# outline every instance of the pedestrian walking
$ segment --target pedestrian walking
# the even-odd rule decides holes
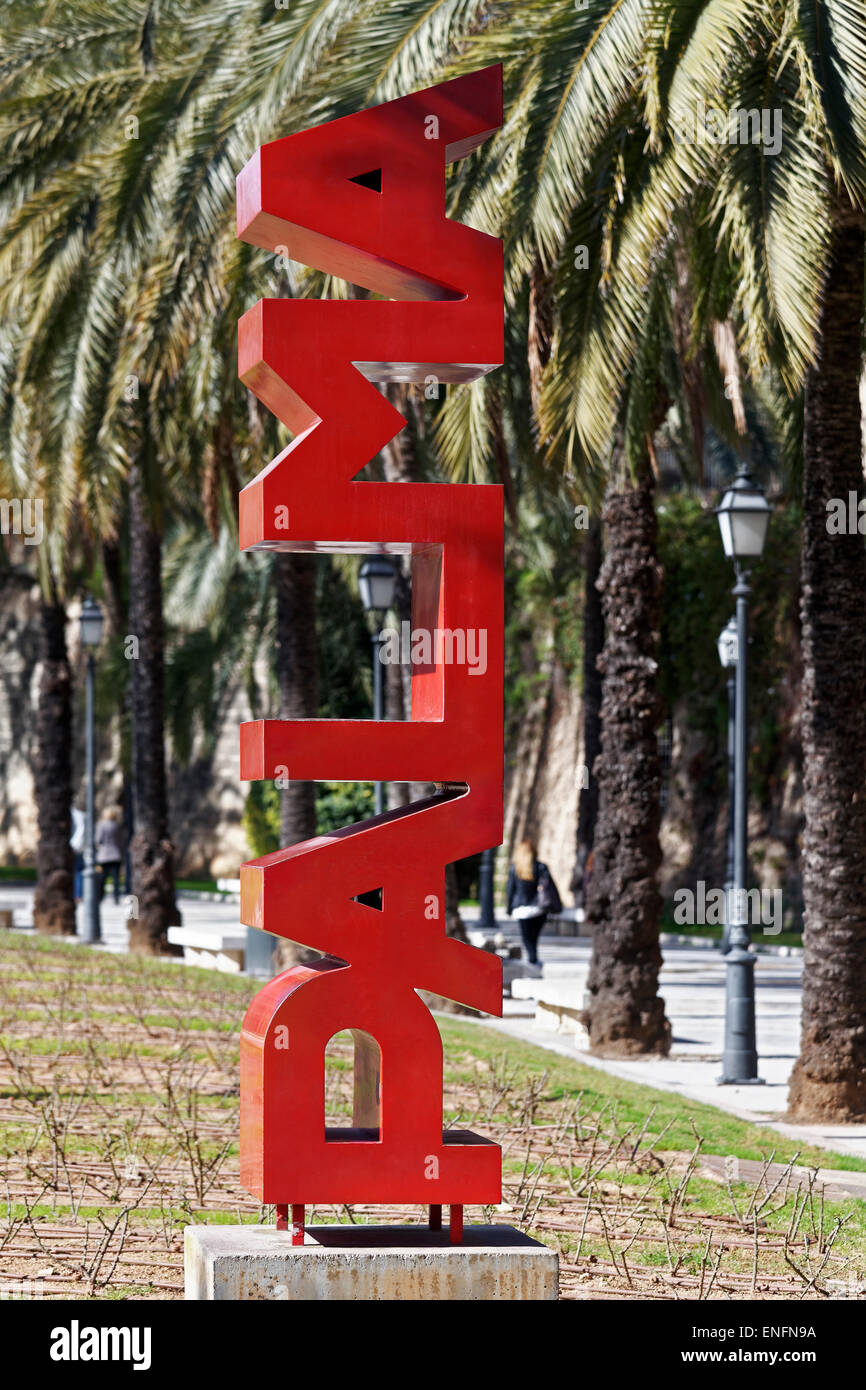
[[[524,951],[529,964],[538,966],[538,941],[549,914],[560,912],[562,905],[558,890],[547,866],[537,858],[536,846],[526,838],[517,845],[509,872],[507,887],[507,910],[519,923]]]
[[[109,807],[98,823],[96,830],[96,860],[101,870],[101,884],[100,895],[105,892],[109,878],[114,877],[114,903],[120,903],[120,874],[123,857],[121,841],[120,811],[114,807]]]

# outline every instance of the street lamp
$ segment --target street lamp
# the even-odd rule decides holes
[[[745,891],[747,868],[747,685],[749,565],[763,553],[771,509],[761,488],[750,478],[746,463],[741,464],[734,482],[728,487],[716,512],[726,556],[733,561],[736,579],[733,591],[736,603],[737,655],[735,704],[733,893],[729,894],[726,906],[730,947],[726,960],[726,1012],[721,1084],[759,1084],[755,1025],[754,956],[751,951]]]
[[[95,853],[95,762],[94,755],[95,741],[94,718],[94,651],[101,643],[104,619],[100,605],[91,597],[87,597],[83,604],[80,619],[80,637],[82,646],[87,650],[86,689],[86,800],[83,887],[83,939],[90,944],[101,940],[99,895],[97,891]]]
[[[373,659],[374,720],[384,719],[382,667],[380,658],[382,639],[380,628],[386,614],[393,604],[396,586],[396,572],[393,562],[386,556],[376,555],[365,560],[359,572],[359,586],[364,610],[374,616],[374,631],[372,635]],[[377,815],[384,811],[384,788],[382,782],[375,782],[374,787],[374,808]]]
[[[758,559],[762,555],[766,538],[771,509],[762,490],[751,478],[745,463],[741,463],[735,480],[726,491],[719,506],[716,510],[726,556],[738,565],[741,561]]]
[[[721,664],[727,675],[728,719],[727,742],[729,815],[728,822],[727,857],[725,883],[725,900],[727,905],[730,900],[734,876],[735,792],[735,726],[736,692],[735,687],[738,650],[737,623],[736,617],[731,617],[717,640],[717,648]],[[730,950],[729,925],[726,913],[721,946],[723,955]]]

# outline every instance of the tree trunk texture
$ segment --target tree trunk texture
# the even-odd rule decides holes
[[[319,711],[319,684],[316,615],[316,563],[314,555],[278,552],[273,559],[277,601],[277,673],[280,696],[280,718],[299,720],[316,718]],[[288,767],[289,785],[281,790],[280,840],[283,847],[313,838],[316,831],[315,782],[295,781]],[[276,961],[280,970],[318,958],[321,953],[282,938],[276,947]]]
[[[595,763],[599,797],[587,915],[592,928],[593,944],[585,1018],[592,1050],[602,1055],[621,1056],[669,1052],[671,1033],[657,989],[660,965],[659,922],[662,903],[657,880],[661,857],[659,841],[660,769],[656,738],[661,709],[657,692],[657,657],[662,575],[656,556],[656,521],[649,469],[644,469],[639,483],[610,495],[604,507],[605,555],[598,583],[602,598],[606,642],[598,664],[602,674],[601,751]]]
[[[866,627],[863,610],[866,599],[866,552],[861,534],[828,534],[828,499],[864,494],[859,390],[864,264],[863,218],[848,206],[838,208],[821,316],[818,359],[807,375],[805,398],[803,527],[801,610],[804,665],[802,717],[805,825],[802,844],[804,911],[804,973],[800,1056],[792,1073],[789,1096],[790,1115],[798,1121],[841,1122],[866,1119]]]
[[[116,538],[102,540],[101,544],[103,579],[103,598],[105,603],[107,636],[110,642],[122,647],[128,628],[128,610],[124,590],[122,557],[120,543]],[[120,760],[123,778],[122,803],[127,832],[133,824],[135,798],[131,751],[131,719],[132,683],[130,679],[116,691],[120,747]],[[127,863],[130,863],[131,845],[127,852]],[[125,863],[124,878],[127,872]]]
[[[164,736],[164,641],[161,574],[161,535],[152,515],[138,463],[130,469],[130,630],[138,641],[138,653],[132,668],[133,759],[135,791],[135,824],[131,845],[132,891],[138,901],[138,916],[129,920],[130,948],[133,952],[156,955],[180,953],[168,944],[168,927],[178,922],[174,885],[174,850],[169,836]]]
[[[101,550],[103,581],[103,596],[106,612],[108,633],[112,640],[120,640],[124,631],[125,606],[123,596],[123,582],[121,552],[119,542],[115,539],[101,541]]]
[[[70,847],[72,786],[72,683],[66,644],[66,614],[64,606],[53,595],[49,601],[43,597],[40,608],[41,668],[37,712],[37,748],[34,771],[35,793],[39,835],[36,854],[37,879],[33,914],[35,930],[46,934],[74,935],[76,929],[72,851]]]
[[[584,553],[583,680],[582,717],[583,729],[583,770],[585,777],[579,791],[576,842],[576,861],[571,885],[576,904],[585,906],[586,898],[584,879],[587,859],[593,848],[598,808],[598,781],[595,771],[595,761],[601,750],[601,727],[602,678],[597,664],[604,645],[604,618],[601,595],[597,586],[602,560],[601,526],[598,518],[592,517]]]

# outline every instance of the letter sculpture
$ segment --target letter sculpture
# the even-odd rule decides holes
[[[241,1180],[252,1195],[276,1206],[278,1227],[302,1245],[306,1204],[341,1202],[426,1204],[431,1226],[440,1229],[442,1204],[450,1204],[451,1241],[462,1240],[462,1204],[501,1201],[500,1147],[467,1131],[442,1130],[442,1043],[435,1021],[416,991],[428,990],[492,1014],[501,1014],[500,959],[446,937],[444,923],[445,865],[500,843],[502,828],[503,506],[500,486],[396,484],[357,480],[356,475],[406,424],[375,383],[473,380],[503,362],[502,242],[445,216],[445,165],[469,154],[502,123],[501,69],[496,66],[262,146],[237,178],[238,236],[386,297],[344,301],[262,299],[239,321],[239,377],[292,430],[293,442],[240,493],[240,548],[410,556],[413,629],[486,632],[485,671],[443,661],[441,641],[427,664],[411,669],[411,718],[404,723],[339,720],[259,720],[241,726],[242,779],[425,781],[437,785],[430,798],[249,862],[241,868],[241,920],[326,953],[321,960],[280,973],[254,998],[245,1017],[241,1041]],[[325,1128],[324,1057],[329,1039],[348,1028],[356,1038],[353,1128]],[[381,910],[356,901],[359,895],[381,889]]]

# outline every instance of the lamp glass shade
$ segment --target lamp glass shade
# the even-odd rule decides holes
[[[373,557],[366,560],[362,566],[359,575],[359,585],[363,606],[367,612],[387,612],[393,605],[396,583],[396,574],[392,562],[384,557]]]
[[[80,632],[82,645],[89,648],[97,647],[101,644],[104,620],[102,611],[98,603],[91,598],[87,598],[83,604],[80,619]]]
[[[738,635],[736,621],[733,617],[722,631],[717,642],[717,648],[721,664],[726,669],[736,667],[738,659]]]
[[[759,558],[764,549],[771,509],[762,491],[745,476],[741,475],[725,493],[717,511],[718,518],[725,554],[730,559]]]

